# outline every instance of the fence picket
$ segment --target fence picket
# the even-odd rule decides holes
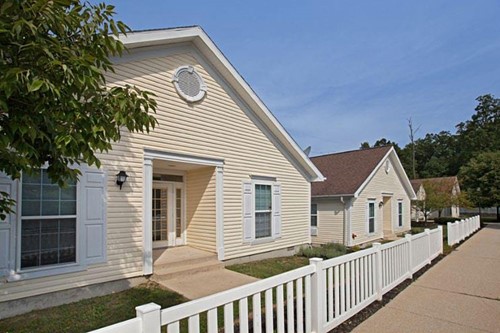
[[[286,309],[287,311],[287,332],[290,333],[294,333],[294,329],[295,325],[294,321],[295,317],[294,310],[294,289],[293,282],[288,282],[286,291],[287,305]]]
[[[248,333],[248,328],[249,330],[248,323],[248,298],[244,298],[239,301],[239,328],[241,333]]]
[[[272,289],[269,289],[265,291],[265,308],[266,332],[272,332],[274,331],[273,318],[273,304],[272,293]]]
[[[297,333],[304,333],[304,327],[303,322],[304,324],[303,315],[304,308],[303,305],[303,280],[304,279],[300,278],[296,281],[296,291],[297,319]]]
[[[188,320],[188,332],[191,333],[198,333],[200,332],[199,315],[194,315],[196,316],[190,316]]]
[[[234,332],[234,321],[233,302],[224,305],[224,332],[226,333],[230,333]]]
[[[253,324],[253,332],[256,333],[261,333],[261,327],[262,323],[261,318],[261,295],[259,292],[258,294],[254,294],[252,297],[252,304]]]
[[[276,304],[277,310],[277,332],[280,333],[284,333],[285,329],[284,311],[283,292],[283,285],[279,285],[277,288],[276,298],[277,298]]]

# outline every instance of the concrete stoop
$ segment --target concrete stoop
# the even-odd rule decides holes
[[[197,260],[180,262],[176,264],[165,264],[160,267],[155,266],[155,270],[153,275],[151,278],[152,280],[157,282],[171,279],[178,278],[188,277],[198,273],[207,272],[216,270],[220,270],[224,268],[224,264],[215,258],[207,259],[201,261]]]
[[[159,250],[155,250],[154,257],[154,274],[149,278],[165,287],[181,294],[189,299],[194,299],[210,295],[219,292],[259,280],[258,279],[242,274],[224,269],[224,263],[218,260],[216,254],[203,251],[186,246],[169,249]]]
[[[154,274],[150,279],[157,282],[186,277],[199,273],[223,269],[224,268],[224,264],[218,260],[215,254],[199,250],[184,246],[156,253],[154,265]]]

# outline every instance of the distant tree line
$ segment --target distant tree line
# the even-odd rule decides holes
[[[371,145],[367,142],[361,143],[361,149],[390,145],[394,147],[407,173],[410,178],[424,178],[454,176],[458,175],[461,187],[469,193],[469,199],[476,207],[500,207],[500,100],[490,94],[477,97],[478,104],[470,119],[456,125],[456,132],[442,131],[438,133],[428,133],[423,137],[415,140],[402,148],[395,142],[385,138],[381,138]],[[415,134],[410,119],[410,138]],[[413,148],[415,157],[413,161]]]

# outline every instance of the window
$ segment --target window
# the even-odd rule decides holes
[[[271,225],[272,221],[272,186],[263,184],[255,184],[255,239],[262,238],[271,237],[272,233],[272,229]]]
[[[256,244],[273,241],[281,236],[281,184],[275,181],[257,179],[256,175],[255,178],[249,181],[243,181],[242,222],[243,242],[252,242],[256,241]]]
[[[32,175],[23,175],[22,180],[21,238],[20,266],[22,269],[76,262],[76,217],[77,187],[75,182],[70,182],[67,187],[61,188],[50,180],[45,169],[41,169],[39,173]]]
[[[402,201],[398,201],[398,226],[401,227],[403,226],[403,203]]]
[[[369,201],[368,204],[368,233],[374,233],[375,231],[375,201]]]
[[[317,204],[311,204],[311,214],[310,221],[311,227],[317,227]]]

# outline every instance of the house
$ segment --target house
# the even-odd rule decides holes
[[[428,178],[416,179],[411,182],[420,183],[424,189],[427,196],[434,194],[441,195],[446,200],[450,202],[448,207],[442,208],[444,209],[430,211],[428,215],[429,218],[442,217],[454,217],[458,218],[460,215],[460,208],[458,202],[458,198],[461,192],[457,176],[452,176],[450,177],[444,177]]]
[[[311,182],[323,180],[323,176],[202,29],[194,27],[132,32],[120,38],[131,52],[115,60],[115,73],[105,73],[110,86],[131,84],[156,94],[158,126],[149,133],[122,133],[122,138],[109,153],[99,155],[102,165],[100,169],[81,166],[82,176],[78,182],[62,189],[51,183],[42,167],[40,174],[14,181],[2,176],[0,188],[17,200],[16,212],[0,224],[0,302],[16,300],[108,282],[150,275],[155,272],[153,253],[183,246],[188,246],[211,253],[221,261],[283,251],[293,252],[296,247],[310,243],[309,221]],[[128,176],[124,181],[116,176]]]
[[[421,221],[425,220],[425,203],[426,195],[425,190],[423,186],[423,181],[420,179],[414,179],[410,181],[414,191],[416,194],[416,200],[412,201],[412,206],[411,217],[412,221]]]
[[[325,182],[312,184],[311,225],[312,242],[316,244],[322,244],[331,242],[340,243],[350,246],[356,245],[386,237],[392,237],[396,234],[410,230],[410,201],[417,197],[395,151],[392,146],[379,147],[324,155],[310,158],[326,178]]]

